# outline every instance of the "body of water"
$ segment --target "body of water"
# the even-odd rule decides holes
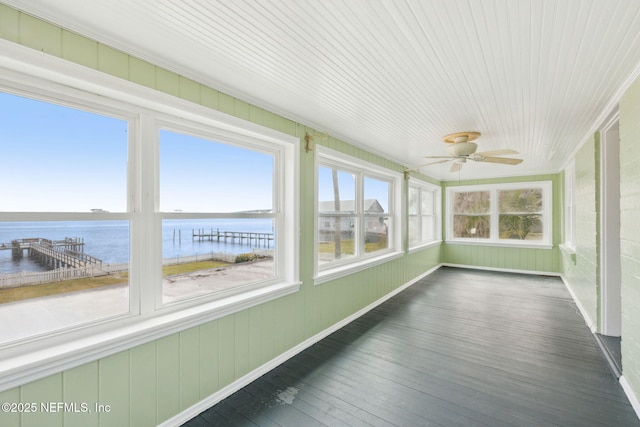
[[[125,263],[129,261],[129,221],[50,221],[46,222],[14,222],[0,223],[0,243],[8,246],[13,239],[42,238],[53,240],[62,240],[66,238],[78,238],[84,241],[84,252],[101,260],[105,263]],[[192,230],[203,230],[207,233],[212,230],[265,233],[274,233],[271,219],[217,219],[215,220],[164,220],[162,229],[163,243],[163,258],[172,258],[220,252],[231,253],[239,253],[250,252],[256,245],[218,242],[192,240]],[[6,274],[27,271],[45,271],[46,268],[32,261],[26,255],[22,258],[14,259],[11,250],[0,250],[0,274]],[[269,245],[272,250],[274,245],[273,240]]]

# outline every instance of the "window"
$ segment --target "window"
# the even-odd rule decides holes
[[[440,188],[435,186],[424,183],[420,184],[411,182],[408,189],[408,211],[409,216],[408,231],[409,248],[416,248],[434,242],[440,241],[441,230],[440,217]]]
[[[399,216],[400,208],[397,204],[401,178],[398,174],[322,147],[318,147],[317,186],[317,198],[316,267],[318,282],[352,271],[365,263],[377,262],[398,253],[400,249]]]
[[[575,200],[575,163],[573,160],[567,167],[564,172],[565,194],[565,214],[564,218],[565,222],[565,246],[575,250],[576,246],[576,240],[575,221],[576,217]]]
[[[264,146],[256,147],[246,143],[233,145],[217,141],[213,135],[193,134],[198,131],[190,128],[191,134],[171,129],[161,129],[159,133],[160,145],[160,202],[162,225],[163,289],[162,302],[166,304],[200,295],[232,293],[276,278],[274,259],[281,219],[273,207],[275,198],[274,185],[277,181],[275,171],[280,155],[277,149],[268,152]],[[233,270],[243,274],[230,274]]]
[[[0,165],[6,180],[0,187],[0,320],[5,327],[0,332],[0,388],[7,389],[134,346],[298,291],[299,222],[297,214],[299,139],[51,56],[34,55],[33,50],[13,45],[0,48],[6,67],[0,77]],[[245,269],[232,280],[225,280],[211,270]]]
[[[88,111],[90,106],[68,106],[0,91],[0,153],[0,167],[6,180],[0,187],[0,317],[6,327],[0,328],[0,344],[129,313],[129,256],[130,216],[127,212],[127,187],[130,120],[106,111]]]
[[[447,195],[449,224],[447,241],[452,243],[461,242],[498,245],[551,246],[551,182],[544,182],[518,183],[481,186],[449,187]]]

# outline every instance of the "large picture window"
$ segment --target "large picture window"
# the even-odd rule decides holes
[[[441,209],[440,196],[440,188],[435,186],[424,183],[418,183],[410,182],[408,189],[408,239],[410,248],[415,248],[439,241],[441,238],[441,228],[440,213]]]
[[[276,196],[274,189],[279,153],[239,143],[233,145],[216,140],[213,136],[189,134],[184,130],[162,129],[160,133],[160,204],[162,220],[162,247],[163,269],[162,300],[164,304],[202,295],[233,293],[251,286],[273,280],[276,276],[274,257],[278,240],[279,216],[273,207]]]
[[[447,193],[448,231],[447,241],[452,243],[461,242],[482,244],[550,246],[552,238],[551,217],[551,182],[540,182],[488,185],[490,186],[472,186],[450,187]]]
[[[400,175],[332,151],[319,146],[317,173],[317,199],[316,264],[317,276],[334,277],[337,268],[340,273],[349,272],[351,267],[359,266],[363,263],[375,262],[382,257],[396,253],[400,250],[399,213],[398,199],[400,180]]]
[[[50,56],[34,55],[32,49],[12,48],[0,79],[0,169],[5,180],[0,187],[0,346],[0,387],[4,389],[58,372],[209,321],[298,291],[300,284],[298,276],[298,138]]]
[[[26,96],[0,92],[0,166],[5,180],[0,187],[0,318],[4,327],[0,328],[0,344],[129,313],[129,255],[130,217],[127,213],[127,173],[130,121],[106,112],[89,111],[87,106],[66,106]]]

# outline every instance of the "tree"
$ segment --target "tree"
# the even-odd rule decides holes
[[[499,223],[500,237],[504,239],[515,239],[524,240],[533,229],[541,225],[542,193],[540,189],[520,189],[518,190],[501,191],[499,196],[500,210]]]

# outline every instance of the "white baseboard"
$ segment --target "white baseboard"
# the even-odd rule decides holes
[[[532,275],[555,276],[560,276],[560,273],[554,272],[548,272],[532,270],[526,270],[512,269],[491,267],[471,265],[458,264],[448,263],[443,263],[442,266],[460,268],[481,270],[501,272],[514,273],[527,274]]]
[[[632,388],[627,381],[623,374],[619,379],[619,381],[637,416],[640,418],[640,401]]]
[[[584,308],[571,287],[569,283],[564,276],[565,275],[560,275],[561,278],[564,284],[571,296],[575,304],[583,318],[586,324],[589,328],[592,334],[597,332],[597,325],[590,317]]]
[[[443,264],[439,264],[431,269],[401,286],[348,317],[315,335],[268,362],[245,375],[227,386],[171,418],[159,424],[159,427],[168,427],[179,426],[206,410],[230,395],[246,386],[255,380],[278,366],[307,348],[338,330],[409,287],[440,268]]]

